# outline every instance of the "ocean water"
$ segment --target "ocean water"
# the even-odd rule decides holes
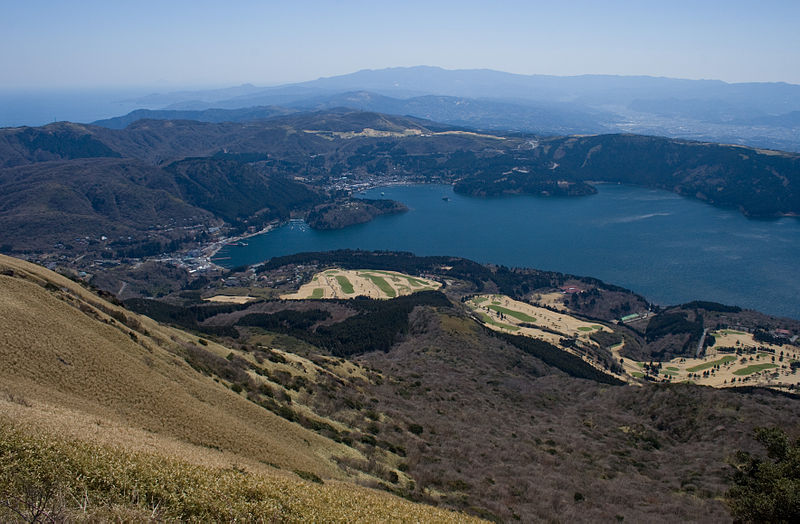
[[[13,90],[0,90],[0,127],[39,126],[58,121],[69,121],[83,123],[89,123],[101,119],[123,115],[143,106],[132,99],[153,91],[145,89],[44,89],[26,90],[17,89]]]
[[[411,210],[405,214],[381,217],[369,223],[333,231],[314,231],[298,221],[249,239],[246,246],[227,246],[219,253],[217,262],[228,267],[256,263],[272,257],[300,252],[352,248],[408,251],[421,255],[457,255],[477,261],[521,267],[529,267],[594,277],[632,290],[663,306],[696,300],[710,300],[800,319],[800,219],[788,218],[770,221],[748,219],[734,210],[720,209],[664,191],[619,185],[601,184],[597,195],[573,198],[558,198],[520,195],[494,198],[478,198],[456,195],[448,185],[393,186],[371,190],[363,195],[372,198],[390,198],[405,203]]]

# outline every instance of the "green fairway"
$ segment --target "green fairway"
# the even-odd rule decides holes
[[[744,368],[739,369],[733,372],[734,375],[743,376],[752,374],[766,369],[775,368],[779,367],[775,364],[769,363],[765,363],[761,364],[756,364],[748,366]]]
[[[486,297],[475,297],[472,301],[476,304],[480,304],[488,300],[488,298]]]
[[[407,275],[400,275],[386,271],[373,270],[372,273],[376,273],[389,276],[395,281],[399,281],[399,279],[406,279],[409,283],[411,285],[415,287],[431,287],[429,283],[415,278]]]
[[[354,294],[354,288],[352,284],[349,279],[345,276],[341,275],[336,275],[336,279],[338,283],[341,288],[343,293],[348,294]]]
[[[671,367],[667,367],[666,370],[671,371],[676,371],[674,372],[680,371],[679,368],[670,366]]]
[[[636,378],[643,378],[645,373],[633,371],[635,372],[631,372],[631,375]]]
[[[324,296],[324,289],[320,288],[314,288],[314,289],[310,298],[315,299],[322,299]]]
[[[365,273],[364,276],[372,281],[387,297],[392,298],[396,297],[396,292],[394,288],[382,277],[375,275]]]
[[[577,328],[579,331],[586,332],[592,331],[596,328],[592,327],[585,326],[581,326]]]
[[[744,335],[748,334],[744,332],[727,329],[724,329],[719,331],[721,332],[719,333],[726,334]]]
[[[733,355],[726,355],[720,359],[712,361],[697,365],[687,369],[686,371],[694,373],[695,372],[702,371],[708,369],[717,365],[723,365],[734,361],[738,358]]]
[[[483,322],[512,331],[517,331],[521,328],[511,325],[498,322],[493,319],[486,313],[478,312]]]
[[[487,306],[493,310],[504,314],[505,315],[512,317],[524,322],[535,323],[536,319],[533,317],[524,313],[506,308],[498,305],[494,305]]]

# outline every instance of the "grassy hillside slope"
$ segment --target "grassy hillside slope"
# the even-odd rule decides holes
[[[273,498],[278,504],[248,505],[239,499],[225,518],[301,520],[312,513],[322,520],[450,520],[461,518],[338,481],[347,480],[346,474],[334,462],[334,458],[360,460],[359,452],[278,417],[195,370],[178,355],[197,342],[223,353],[225,348],[133,314],[102,299],[69,280],[32,264],[0,255],[0,458],[3,462],[0,490],[7,501],[28,497],[31,485],[44,489],[55,482],[67,507],[77,511],[70,497],[90,492],[93,511],[111,511],[114,517],[141,519],[143,511],[157,503],[166,518],[196,519],[221,518],[216,512],[226,499],[215,502],[202,487],[212,488],[220,478],[253,500]],[[187,492],[169,495],[169,488],[147,491],[149,486],[170,486]],[[222,468],[237,470],[247,479],[230,479]],[[289,472],[326,483],[312,487]],[[143,493],[139,500],[131,490]]]

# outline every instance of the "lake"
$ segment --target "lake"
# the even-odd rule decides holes
[[[630,289],[661,305],[675,304],[697,299],[742,306],[777,315],[800,318],[800,220],[793,218],[765,221],[748,219],[733,210],[721,209],[664,191],[610,184],[598,184],[598,194],[584,197],[562,198],[520,195],[494,198],[478,198],[456,195],[450,186],[434,185],[397,186],[374,189],[362,194],[369,198],[389,198],[405,203],[411,211],[400,215],[380,217],[369,223],[332,231],[314,231],[299,220],[247,240],[247,246],[227,246],[218,253],[219,263],[228,267],[259,262],[272,257],[300,252],[350,248],[409,251],[421,255],[452,255],[509,266],[530,267],[598,278]]]

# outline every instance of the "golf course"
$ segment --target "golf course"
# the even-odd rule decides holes
[[[612,333],[612,327],[595,322],[589,322],[564,313],[518,301],[504,295],[485,294],[472,297],[465,303],[478,321],[492,330],[543,340],[579,357],[597,368],[628,382],[639,383],[647,379],[672,382],[690,382],[713,387],[725,387],[745,385],[760,385],[778,388],[800,383],[800,374],[790,364],[800,361],[800,347],[790,344],[776,345],[754,340],[752,334],[728,329],[711,331],[708,336],[713,337],[715,344],[706,348],[704,356],[697,358],[680,357],[664,362],[641,362],[623,356],[624,341],[606,349],[622,367],[622,373],[614,373],[604,367],[599,360],[587,355],[586,349],[600,347],[589,335],[601,331]],[[565,345],[565,340],[574,341]]]
[[[345,299],[363,296],[378,299],[389,299],[421,291],[437,290],[441,287],[440,283],[432,280],[391,271],[369,270],[347,270],[335,268],[323,271],[314,275],[310,281],[299,288],[297,292],[285,295],[280,298],[293,300],[316,299]]]

